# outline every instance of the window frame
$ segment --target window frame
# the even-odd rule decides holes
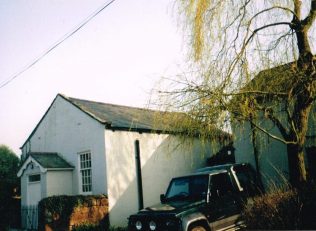
[[[78,177],[79,182],[78,187],[79,185],[79,190],[80,194],[89,195],[91,195],[93,191],[92,176],[92,156],[91,151],[84,151],[78,153]]]
[[[210,186],[211,194],[214,194],[214,190],[221,194],[219,194],[215,195],[215,197],[220,198],[226,197],[228,195],[236,192],[236,190],[233,183],[229,172],[227,171],[223,172],[221,172],[213,174],[210,175],[210,180],[209,184]],[[220,185],[217,181],[215,185],[214,184],[214,177],[218,178],[223,176],[227,179],[223,180],[222,178]],[[224,181],[229,184],[230,185],[224,185]],[[230,187],[230,190],[225,189],[225,187]],[[218,186],[220,188],[217,188]],[[214,197],[214,195],[213,196],[211,197]],[[215,186],[216,188],[214,188]],[[226,190],[223,190],[224,189]]]
[[[34,183],[38,183],[41,182],[41,174],[37,173],[38,174],[32,174],[28,175],[28,183],[30,184]],[[36,177],[34,176],[39,176],[39,179],[37,180],[30,180],[31,177]]]

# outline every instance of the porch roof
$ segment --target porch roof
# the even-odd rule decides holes
[[[56,169],[71,168],[75,168],[71,165],[64,159],[56,153],[47,153],[37,152],[33,152],[28,155],[32,156],[43,168],[50,169]]]
[[[26,168],[27,170],[27,166],[33,163],[40,167],[41,172],[46,172],[49,170],[73,170],[74,168],[75,167],[70,164],[57,153],[45,152],[30,152],[27,157],[21,166],[17,174],[18,177],[22,176],[23,173]]]

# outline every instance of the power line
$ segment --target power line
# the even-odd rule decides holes
[[[117,0],[112,0],[110,1],[101,7],[89,16],[81,23],[71,31],[63,36],[63,37],[48,49],[41,55],[38,57],[28,65],[18,72],[11,77],[4,81],[0,84],[0,89],[4,87],[14,80],[37,63],[48,54],[56,48],[62,43],[70,37],[72,36],[82,28],[90,21],[105,9],[112,4],[112,3]]]

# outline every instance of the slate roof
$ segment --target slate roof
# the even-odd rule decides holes
[[[300,81],[295,74],[297,66],[297,61],[294,61],[268,69],[263,70],[258,73],[250,82],[245,85],[245,90],[254,90],[258,91],[271,92],[272,94],[276,92],[283,93],[287,93],[292,88],[294,84]],[[316,54],[313,58],[314,65],[316,65]],[[287,97],[287,95],[284,96]]]
[[[69,164],[69,163],[56,153],[51,153],[43,152],[45,153],[33,152],[34,153],[30,152],[29,155],[30,156],[38,162],[43,168],[50,169],[69,169],[74,168],[73,166]]]
[[[116,129],[144,131],[174,131],[175,127],[171,125],[175,117],[186,117],[184,113],[167,112],[126,106],[116,105],[74,98],[63,96],[65,95],[59,95],[71,103],[75,106],[89,115],[98,121],[106,125],[110,129]]]
[[[142,108],[110,104],[99,102],[69,97],[62,94],[58,94],[44,115],[33,130],[22,146],[23,147],[33,135],[51,108],[58,97],[60,97],[72,104],[80,110],[99,122],[105,125],[105,128],[115,130],[161,133],[186,133],[186,128],[182,128],[182,124],[192,124],[192,120],[187,114],[176,112],[170,112],[154,110]],[[213,135],[220,138],[225,137],[230,137],[230,134],[214,128]],[[199,134],[198,130],[194,133]]]
[[[283,93],[287,93],[288,91],[295,81],[295,78],[293,78],[293,68],[294,63],[292,62],[290,63],[284,64],[273,68],[260,71],[246,86],[245,89],[248,90],[254,90],[274,93],[276,92]]]

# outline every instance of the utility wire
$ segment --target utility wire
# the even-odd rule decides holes
[[[97,10],[92,14],[89,16],[73,30],[66,34],[58,41],[48,49],[41,55],[38,57],[28,65],[18,72],[11,77],[4,81],[0,84],[0,89],[4,87],[14,80],[37,63],[48,54],[56,48],[62,43],[66,40],[72,36],[82,28],[95,17],[100,13],[114,2],[117,0],[111,0],[111,1],[107,3]]]

